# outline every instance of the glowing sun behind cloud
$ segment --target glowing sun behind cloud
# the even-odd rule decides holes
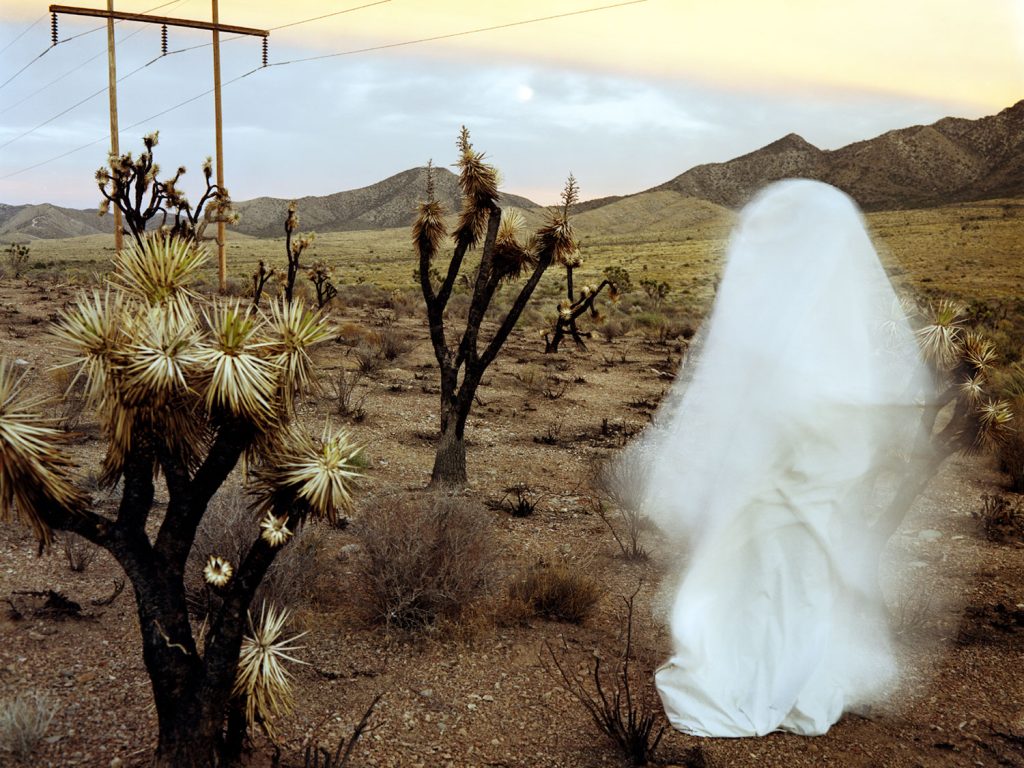
[[[534,97],[535,93],[532,87],[526,84],[520,84],[516,90],[516,97],[519,102],[525,103],[531,101]]]

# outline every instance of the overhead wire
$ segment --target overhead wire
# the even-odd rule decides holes
[[[330,13],[268,28],[269,32],[313,22],[391,2],[391,0],[376,0],[371,2]],[[212,46],[212,42],[207,42],[169,51],[165,55],[169,56],[190,51]],[[250,36],[246,35],[233,35],[220,39],[221,43],[229,42]]]
[[[255,68],[222,83],[222,88],[239,81],[265,68],[299,63],[336,57],[354,55],[464,36],[586,14],[643,3],[647,0],[623,0],[625,1],[568,12],[495,25],[411,40],[356,49],[280,62],[274,62],[264,66]],[[107,139],[106,135],[90,142],[22,169],[0,176],[0,180],[5,180],[71,155],[95,145]],[[119,134],[166,114],[213,93],[215,89],[211,88],[150,116],[119,129]],[[379,0],[362,7],[379,4],[390,0]],[[159,57],[139,68],[144,68],[163,57]],[[352,8],[337,13],[342,13],[358,9]],[[282,26],[294,26],[302,21]]]
[[[47,14],[43,14],[35,21],[29,24],[22,32],[17,35],[1,49],[0,47],[0,53],[5,52],[28,32],[46,18]]]
[[[358,54],[413,45],[510,28],[541,22],[577,16],[646,2],[648,0],[625,0],[621,2],[552,15],[505,23],[405,41],[337,52],[279,62],[269,63],[268,67],[279,66]]]
[[[32,59],[0,85],[0,90],[5,87],[58,45],[65,43],[78,38],[106,28],[106,24],[101,25],[60,40],[56,43],[49,46]],[[170,0],[170,1],[154,7],[144,12],[147,13],[182,2],[182,0]],[[115,24],[120,23],[121,20],[116,20]]]

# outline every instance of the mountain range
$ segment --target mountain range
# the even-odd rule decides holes
[[[793,133],[757,150],[725,162],[699,165],[652,189],[632,195],[607,197],[580,203],[576,212],[592,211],[633,197],[645,208],[665,206],[665,214],[678,209],[679,198],[695,198],[729,208],[739,207],[764,185],[776,179],[797,176],[822,180],[844,190],[867,211],[944,205],[957,202],[1024,195],[1024,100],[996,114],[974,120],[946,117],[930,125],[898,129],[834,150],[822,150]],[[325,232],[409,226],[426,187],[426,168],[412,168],[364,188],[297,199],[301,230]],[[79,210],[50,205],[0,205],[0,239],[7,241],[72,237],[110,232],[110,225],[92,209]],[[287,200],[265,197],[235,203],[241,219],[233,231],[256,237],[282,236]],[[459,209],[457,177],[445,168],[434,169],[435,195],[451,212]],[[503,193],[499,204],[529,210],[541,207],[525,198]]]

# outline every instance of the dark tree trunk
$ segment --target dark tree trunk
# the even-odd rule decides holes
[[[457,428],[455,419],[451,419],[446,429],[442,430],[437,445],[431,480],[431,486],[464,486],[467,481],[465,441],[463,432]]]
[[[453,391],[455,383],[453,379],[448,380],[450,394],[442,391],[441,418],[441,427],[435,455],[435,460],[431,480],[431,486],[463,486],[467,483],[466,456],[464,433],[466,424],[483,372],[482,368],[478,370],[468,370],[456,395]]]

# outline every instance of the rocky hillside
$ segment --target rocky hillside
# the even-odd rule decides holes
[[[426,168],[422,167],[402,172],[369,186],[319,197],[312,196],[297,199],[301,230],[323,232],[391,228],[411,225],[416,215],[416,205],[425,198]],[[235,229],[242,233],[262,237],[283,235],[283,226],[289,200],[262,197],[235,204],[242,219]],[[456,175],[444,168],[434,168],[435,196],[452,212],[457,212],[461,206]],[[537,204],[525,198],[503,193],[500,203],[505,206],[527,209],[538,208]]]
[[[426,168],[416,168],[402,172],[370,186],[323,196],[309,196],[297,200],[302,231],[328,232],[403,227],[411,225],[415,216],[417,204],[423,199],[426,185]],[[0,205],[0,242],[25,241],[106,233],[112,230],[112,219],[99,217],[95,209],[77,210],[47,204],[33,205]],[[289,200],[265,197],[234,203],[241,217],[234,231],[259,237],[282,236]],[[454,214],[460,207],[457,177],[446,168],[434,168],[435,195]],[[537,204],[523,197],[502,193],[501,204],[526,210],[538,209]]]
[[[101,218],[95,208],[82,210],[63,208],[46,203],[34,205],[10,205],[0,204],[0,242],[23,242],[38,239],[54,239],[111,232],[113,226],[111,218]]]
[[[669,190],[732,207],[740,206],[769,181],[796,176],[823,180],[848,192],[864,209],[879,210],[930,206],[962,201],[1024,195],[1024,100],[994,116],[977,119],[945,118],[929,126],[917,126],[890,131],[875,138],[830,151],[819,149],[793,133],[756,151],[726,162],[697,166],[653,190]]]

